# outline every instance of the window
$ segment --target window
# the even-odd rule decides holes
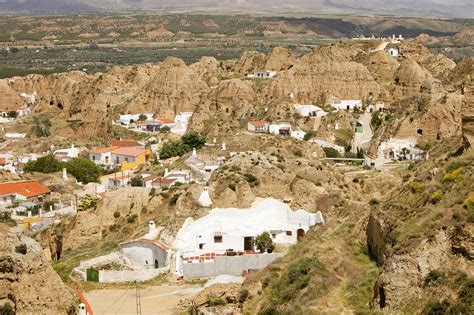
[[[204,249],[204,243],[200,243],[199,246],[200,251],[201,250]]]
[[[276,234],[274,233],[270,234],[272,235],[272,238],[276,238]]]
[[[222,243],[223,241],[223,237],[221,236],[214,236],[214,243]]]
[[[288,236],[292,236],[292,231],[286,231],[286,235]]]
[[[145,264],[148,265],[148,260],[147,261],[146,259]]]
[[[96,156],[94,154],[92,157],[93,162],[94,161],[96,161]]]

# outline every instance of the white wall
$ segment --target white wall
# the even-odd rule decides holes
[[[155,264],[155,260],[158,260],[160,268],[166,264],[167,253],[155,245],[147,243],[143,243],[133,242],[135,243],[125,244],[121,245],[121,253],[128,258],[129,258],[133,265],[134,265],[138,268],[145,269],[154,268]]]

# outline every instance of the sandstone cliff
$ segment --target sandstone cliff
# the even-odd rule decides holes
[[[21,236],[11,231],[4,231],[4,226],[1,227],[2,240],[0,247],[0,304],[5,310],[5,304],[9,304],[14,312],[18,314],[76,314],[77,299],[71,289],[65,286],[44,255],[41,246],[34,240],[25,236]]]

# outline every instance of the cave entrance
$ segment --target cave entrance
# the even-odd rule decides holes
[[[386,298],[384,290],[383,286],[379,287],[379,305],[382,310],[385,307],[386,303]]]
[[[417,132],[418,135],[423,135],[423,129],[418,129]]]

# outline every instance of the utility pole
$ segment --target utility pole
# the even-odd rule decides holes
[[[135,281],[136,291],[136,313],[137,315],[141,315],[141,305],[140,292],[140,288],[137,282],[138,281]]]

